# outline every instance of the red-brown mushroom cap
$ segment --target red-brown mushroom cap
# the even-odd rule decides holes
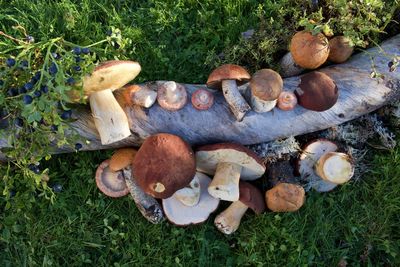
[[[196,170],[194,154],[188,143],[178,136],[166,133],[162,133],[148,137],[144,142],[138,151],[133,162],[133,173],[137,180],[138,185],[148,194],[156,198],[160,198],[164,199],[170,197],[178,190],[190,183],[194,176]]]
[[[137,150],[133,148],[122,148],[116,150],[110,159],[109,166],[109,168],[113,171],[118,171],[130,165],[131,165],[132,162],[137,152]]]
[[[262,195],[261,191],[254,186],[249,183],[242,181],[240,181],[239,186],[240,194],[239,201],[240,201],[251,209],[257,214],[261,214],[266,208],[266,206],[263,195]]]
[[[193,106],[193,107],[197,109],[198,110],[206,110],[210,108],[213,104],[214,102],[214,98],[213,94],[209,91],[205,89],[199,89],[192,93],[191,101]]]
[[[116,198],[124,196],[128,194],[129,190],[125,182],[125,179],[121,171],[113,172],[109,167],[110,160],[106,160],[101,163],[97,169],[95,178],[97,186],[105,195]]]
[[[168,81],[170,82],[166,82],[159,86],[157,93],[157,101],[160,106],[165,109],[171,111],[176,111],[184,107],[187,102],[187,94],[186,90],[184,86],[178,83],[172,82],[174,81]]]
[[[264,101],[272,101],[277,99],[282,91],[283,85],[283,81],[280,75],[276,72],[270,69],[262,69],[253,74],[249,85],[251,89],[252,95]]]
[[[220,66],[213,71],[209,76],[206,84],[208,88],[217,89],[221,89],[223,80],[236,80],[238,86],[239,86],[249,81],[251,77],[249,73],[242,67],[237,65],[231,64],[226,64]]]
[[[317,111],[324,111],[329,109],[334,106],[337,101],[338,97],[338,89],[335,83],[329,76],[324,73],[316,71],[314,71],[301,76],[301,81],[298,88],[295,91],[299,104],[305,108],[310,110]]]
[[[346,61],[352,54],[354,50],[354,46],[353,48],[351,41],[346,37],[342,36],[337,36],[329,40],[330,53],[329,51],[329,53],[328,60],[333,62],[336,63],[342,63]]]

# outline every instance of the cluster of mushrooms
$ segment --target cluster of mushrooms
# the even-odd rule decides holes
[[[105,194],[111,197],[121,197],[130,193],[142,215],[152,223],[158,223],[166,217],[173,224],[183,226],[204,222],[216,210],[221,200],[232,202],[230,206],[215,217],[214,223],[221,232],[230,234],[236,231],[245,212],[250,208],[258,215],[268,209],[274,212],[297,211],[305,202],[305,192],[303,187],[285,178],[263,193],[254,184],[249,182],[269,175],[265,163],[250,149],[240,144],[232,143],[220,143],[200,146],[194,149],[181,137],[166,133],[160,133],[148,137],[139,149],[127,148],[116,150],[112,157],[100,164],[96,172],[96,182],[99,189]],[[261,113],[272,111],[276,106],[283,110],[292,110],[298,104],[307,109],[318,112],[330,109],[338,100],[338,89],[334,81],[323,72],[313,71],[303,75],[295,93],[283,90],[283,80],[278,73],[270,69],[259,70],[252,76],[243,68],[237,65],[227,64],[215,69],[209,76],[206,89],[198,89],[190,96],[192,106],[200,112],[207,112],[212,106],[214,102],[212,89],[221,89],[233,116],[240,122],[250,110]],[[188,104],[188,93],[183,85],[172,81],[161,82],[154,91],[146,85],[132,85],[126,84],[138,75],[141,69],[137,62],[127,61],[109,61],[97,67],[91,75],[85,78],[83,84],[85,95],[89,97],[93,117],[103,145],[122,140],[131,134],[128,119],[122,107],[138,105],[148,109],[157,101],[159,106],[171,112],[176,112]],[[297,172],[302,176],[310,177],[315,182],[313,187],[318,191],[325,192],[350,180],[354,172],[354,164],[350,156],[340,151],[339,146],[329,140],[317,139],[305,145],[297,163]],[[352,48],[345,37],[336,37],[329,40],[322,34],[313,35],[309,32],[303,30],[294,36],[291,43],[289,56],[282,61],[292,60],[291,66],[300,69],[316,69],[328,60],[336,63],[343,62],[352,54]],[[248,82],[249,95],[244,94],[238,87]]]

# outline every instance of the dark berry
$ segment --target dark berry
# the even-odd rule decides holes
[[[79,66],[74,66],[73,69],[78,72],[82,71],[81,70],[81,67]]]
[[[393,61],[390,61],[388,64],[389,69],[390,68],[394,65]]]
[[[62,185],[60,184],[56,184],[52,186],[53,191],[56,193],[60,193],[62,190]]]
[[[27,91],[25,87],[21,87],[20,89],[19,87],[19,94],[23,94],[27,93]]]
[[[29,43],[33,43],[35,40],[33,36],[29,35],[26,36],[26,41]]]
[[[60,101],[58,101],[57,104],[57,108],[60,109],[64,109],[63,106],[62,102]]]
[[[90,53],[90,49],[88,48],[82,48],[82,53],[85,54],[89,54]]]
[[[74,47],[73,49],[73,53],[77,55],[80,55],[81,53],[82,52],[80,47]]]
[[[13,67],[16,63],[15,59],[11,58],[8,58],[6,61],[6,65],[9,67]]]
[[[41,91],[40,90],[36,90],[34,93],[34,96],[38,98],[41,96]]]
[[[41,71],[37,71],[34,76],[33,78],[38,81],[40,80],[41,76]]]
[[[29,91],[33,88],[34,84],[30,82],[26,82],[28,83],[24,84],[24,88],[28,91]]]
[[[56,74],[58,71],[57,65],[53,62],[52,62],[50,66],[48,72],[49,70],[50,75],[52,75],[52,76]]]
[[[33,100],[32,96],[28,95],[24,95],[23,98],[23,100],[24,104],[28,104],[27,105],[32,103],[33,101]]]
[[[7,92],[8,96],[13,97],[13,96],[17,96],[18,94],[18,90],[15,88],[10,88]]]
[[[4,81],[2,80],[0,80],[0,87],[4,85]]]
[[[52,132],[57,132],[58,130],[58,126],[56,125],[52,125],[51,124],[50,129]]]
[[[69,77],[66,81],[66,84],[69,85],[74,85],[75,83],[75,79],[73,77]]]
[[[21,118],[16,118],[14,122],[15,125],[19,127],[23,127],[24,123],[23,119]]]
[[[112,30],[110,29],[106,31],[106,35],[109,36],[113,35],[112,34]]]
[[[78,63],[82,61],[82,58],[78,56],[79,57],[75,57],[75,62]]]
[[[55,52],[54,52],[50,54],[52,55],[52,57],[57,60],[59,60],[61,58],[60,54],[59,54]]]
[[[44,85],[41,86],[41,91],[44,93],[48,93],[48,86]]]
[[[79,143],[76,143],[75,146],[75,148],[78,152],[81,148],[82,150],[83,145]]]
[[[9,193],[10,198],[13,198],[16,194],[17,193],[13,190],[10,190]]]
[[[9,123],[8,124],[8,119],[6,118],[8,114],[6,110],[1,110],[0,108],[0,129],[6,129],[8,127]]]
[[[27,68],[29,64],[27,60],[22,60],[20,63],[20,67],[24,69]]]
[[[72,114],[72,110],[67,110],[63,111],[63,112],[60,117],[62,118],[60,119],[66,120],[71,118]]]
[[[120,48],[120,45],[117,43],[115,43],[114,46],[117,50],[118,49]]]

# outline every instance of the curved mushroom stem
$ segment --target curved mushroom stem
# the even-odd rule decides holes
[[[252,108],[255,112],[260,113],[271,111],[276,105],[277,104],[277,100],[267,101],[261,99],[253,95],[251,95],[251,102]]]
[[[237,230],[240,224],[242,218],[246,211],[247,211],[248,207],[240,201],[235,201],[225,210],[221,213],[215,218],[214,223],[218,230],[227,235],[231,234]]]
[[[142,86],[141,89],[136,92],[133,93],[132,98],[132,103],[146,108],[150,108],[155,102],[157,98],[157,92],[154,91],[150,89],[146,86]]]
[[[290,52],[289,52],[285,54],[280,61],[280,73],[282,76],[283,77],[289,77],[296,76],[300,74],[304,71],[304,68],[302,68],[296,64]]]
[[[235,80],[223,80],[222,83],[222,89],[225,99],[227,102],[230,108],[237,120],[238,121],[242,121],[245,115],[251,108],[249,105],[240,93],[238,89],[237,84]]]
[[[92,113],[96,127],[99,133],[102,145],[110,144],[121,140],[131,135],[127,116],[121,107],[116,100],[111,89],[91,93],[89,100],[90,100],[90,104]]]
[[[208,187],[208,191],[210,195],[216,198],[227,201],[239,201],[239,183],[242,166],[233,163],[225,162],[219,162],[214,177],[212,181]]]

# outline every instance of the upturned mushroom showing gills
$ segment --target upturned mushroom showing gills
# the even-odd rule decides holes
[[[251,103],[252,109],[256,112],[260,113],[267,112],[271,110],[276,106],[277,100],[279,96],[282,91],[283,85],[283,81],[280,75],[276,72],[270,69],[261,69],[254,74],[251,79],[249,84],[251,91]]]
[[[105,195],[116,198],[124,196],[129,193],[129,189],[127,188],[123,174],[121,171],[112,171],[109,167],[110,160],[105,160],[98,166],[95,177],[97,186]]]
[[[248,208],[252,209],[258,215],[262,213],[265,209],[265,202],[262,193],[254,186],[246,182],[241,181],[239,185],[240,189],[240,196],[239,200],[234,202],[225,210],[221,213],[215,218],[214,223],[218,230],[227,235],[234,233],[238,228],[241,222],[241,220]]]
[[[114,143],[127,137],[131,134],[127,117],[125,113],[114,97],[113,91],[120,88],[136,77],[141,70],[139,63],[131,61],[121,61],[116,60],[112,61],[107,61],[96,67],[92,74],[83,78],[83,88],[85,95],[89,96],[90,105],[95,124],[100,136],[102,145]]]
[[[262,176],[265,172],[266,168],[261,158],[249,149],[241,145],[232,143],[218,143],[220,144],[207,145],[199,147],[196,153],[196,166],[198,171],[215,176],[208,188],[208,191],[213,197],[228,201],[237,201],[239,198],[239,180],[254,180]]]
[[[323,179],[330,182],[337,184],[341,184],[345,183],[351,179],[354,173],[354,165],[351,159],[348,154],[337,152],[327,152],[321,156],[319,160],[316,162],[315,167],[316,174]]]
[[[291,212],[296,211],[302,207],[305,201],[305,193],[304,189],[300,185],[288,183],[280,183],[265,193],[265,198],[268,209],[275,212]]]
[[[209,91],[205,89],[197,89],[197,90],[193,92],[191,99],[192,104],[195,109],[200,110],[206,110],[210,108],[213,105],[214,101],[214,95]]]
[[[225,64],[215,69],[209,76],[207,82],[207,87],[214,89],[222,89],[224,97],[227,102],[237,121],[242,121],[246,113],[251,109],[249,105],[243,97],[237,87],[245,83],[251,79],[250,74],[243,68],[237,65],[229,64]]]
[[[160,133],[147,138],[138,151],[132,164],[133,175],[137,180],[138,185],[148,194],[156,198],[164,199],[170,197],[178,190],[189,184],[192,180],[195,174],[196,170],[194,153],[188,143],[178,136],[165,133]]]
[[[354,48],[352,45],[351,41],[346,37],[342,36],[337,36],[329,40],[330,53],[329,51],[329,53],[328,60],[335,63],[342,63],[346,61],[352,55]]]
[[[286,111],[293,110],[296,106],[298,101],[296,96],[294,93],[286,91],[282,91],[279,96],[277,105],[279,109]]]
[[[165,109],[171,111],[176,111],[182,108],[186,105],[187,101],[187,93],[185,87],[182,85],[173,81],[169,81],[160,85],[157,92],[157,101],[160,106]]]

